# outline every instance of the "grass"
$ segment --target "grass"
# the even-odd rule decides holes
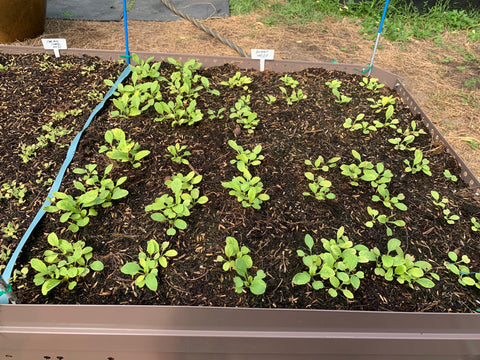
[[[345,16],[360,21],[362,33],[368,38],[374,38],[378,30],[378,26],[386,0],[364,0],[357,3],[353,0],[246,0],[230,0],[230,10],[233,15],[244,14],[255,12],[261,13],[261,21],[269,25],[292,24],[300,24],[307,25],[313,22],[320,23],[325,16],[332,16],[340,18]],[[437,38],[445,31],[468,31],[469,41],[476,41],[480,39],[480,12],[472,8],[465,10],[453,9],[450,5],[450,0],[439,0],[432,8],[419,12],[416,8],[402,0],[391,0],[389,6],[382,34],[386,38],[392,41],[399,41],[404,42],[413,39],[426,39]]]

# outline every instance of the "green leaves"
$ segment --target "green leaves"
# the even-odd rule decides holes
[[[398,239],[392,238],[387,244],[387,254],[382,255],[378,249],[374,247],[373,252],[377,258],[377,266],[375,270],[375,274],[383,277],[388,281],[396,279],[399,284],[407,283],[412,288],[415,283],[426,288],[431,288],[435,285],[433,281],[425,276],[427,275],[438,281],[439,279],[438,275],[432,272],[431,273],[432,267],[427,261],[416,261],[412,255],[406,254],[405,255],[401,247],[401,243]]]
[[[234,278],[235,291],[238,293],[243,293],[244,288],[248,288],[253,295],[260,295],[264,293],[266,289],[266,282],[263,280],[266,276],[263,270],[258,270],[254,277],[248,273],[253,266],[252,258],[247,254],[251,252],[247,247],[243,246],[240,248],[236,239],[232,237],[227,237],[226,239],[225,254],[226,258],[220,255],[217,257],[216,261],[223,262],[222,268],[225,271],[235,270],[237,274]]]
[[[429,160],[428,160],[423,157],[423,153],[420,149],[416,149],[414,154],[414,158],[412,163],[407,159],[404,160],[404,163],[408,166],[403,170],[407,173],[412,172],[410,173],[414,174],[418,172],[422,172],[429,176],[433,176],[428,165],[429,164]]]
[[[160,198],[156,198],[154,203],[146,206],[144,211],[157,211],[151,214],[151,218],[156,221],[163,222],[167,221],[171,226],[167,231],[167,235],[172,236],[176,234],[176,229],[183,230],[187,229],[187,223],[181,218],[190,216],[190,209],[197,204],[201,205],[208,202],[207,196],[200,196],[200,190],[193,186],[201,182],[203,176],[197,175],[192,171],[185,176],[179,173],[173,176],[170,180],[165,181],[165,185],[172,190],[174,197],[164,193]]]
[[[356,290],[360,285],[360,279],[364,279],[364,273],[356,270],[359,263],[366,263],[370,261],[375,261],[376,257],[368,248],[363,245],[355,245],[344,234],[344,228],[340,227],[337,232],[336,239],[332,239],[328,240],[322,237],[321,241],[325,252],[318,254],[314,254],[312,250],[314,245],[313,238],[308,234],[305,235],[304,241],[309,251],[309,256],[302,250],[297,250],[297,255],[302,258],[302,262],[309,270],[295,274],[292,280],[293,284],[298,285],[305,285],[311,283],[312,287],[316,290],[322,289],[327,286],[327,291],[330,296],[336,297],[339,291],[348,299],[354,299],[353,292],[346,287],[350,286]],[[329,286],[324,282],[328,280]]]
[[[102,271],[104,267],[103,263],[98,260],[88,264],[92,257],[92,247],[85,247],[84,241],[79,241],[72,243],[62,239],[59,239],[55,233],[50,233],[47,240],[53,249],[44,251],[44,261],[34,258],[29,261],[32,267],[37,273],[34,277],[34,283],[38,286],[42,285],[42,294],[45,295],[51,290],[63,282],[68,282],[68,290],[72,290],[77,284],[78,278],[86,276],[91,270],[96,271]]]
[[[146,285],[151,291],[156,291],[158,287],[158,266],[165,268],[168,266],[168,259],[178,255],[177,251],[173,249],[168,249],[170,244],[168,241],[164,241],[160,246],[156,240],[152,239],[147,242],[147,253],[141,251],[138,256],[138,262],[130,262],[123,265],[121,269],[122,273],[133,276],[138,275],[135,280],[135,284],[140,288],[142,288]]]
[[[130,162],[135,169],[141,166],[140,160],[149,155],[151,151],[145,150],[140,151],[140,145],[126,138],[126,136],[122,129],[118,128],[114,128],[114,129],[106,131],[104,137],[109,146],[101,146],[99,153],[106,152],[107,157],[120,162]]]
[[[236,119],[237,123],[241,124],[249,133],[253,133],[260,120],[257,117],[257,113],[251,111],[250,105],[250,95],[246,95],[248,96],[243,96],[235,103],[234,107],[230,109],[230,118]]]

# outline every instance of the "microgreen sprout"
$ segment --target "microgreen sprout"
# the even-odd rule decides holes
[[[472,231],[480,231],[480,222],[474,217],[472,217],[471,220],[472,225],[471,227]]]
[[[397,133],[401,134],[402,137],[391,138],[387,141],[394,145],[396,150],[408,151],[412,151],[417,148],[409,145],[419,136],[426,133],[422,129],[416,130],[417,123],[413,120],[410,125],[410,128],[407,127],[404,132],[402,129],[397,129]]]
[[[279,87],[280,90],[284,96],[286,101],[288,105],[293,105],[294,102],[297,102],[301,100],[306,98],[306,97],[301,89],[292,89],[292,93],[288,96],[288,90],[283,87]]]
[[[177,229],[184,230],[188,227],[186,221],[181,218],[190,216],[190,209],[197,204],[205,204],[209,199],[205,196],[200,196],[200,190],[193,185],[199,184],[202,179],[202,175],[197,175],[192,171],[185,176],[180,173],[175,175],[169,180],[165,180],[165,185],[172,191],[174,196],[163,194],[160,198],[156,198],[154,203],[146,206],[144,211],[154,211],[151,215],[152,219],[159,222],[167,222],[171,225],[167,230],[167,235],[172,236],[176,234]]]
[[[169,145],[167,148],[168,153],[165,155],[167,158],[171,158],[172,162],[180,163],[188,165],[189,161],[185,158],[191,155],[191,152],[187,150],[186,151],[187,147],[186,145],[182,145],[179,143],[175,143],[175,145]]]
[[[337,162],[342,158],[338,157],[333,157],[325,162],[324,158],[320,155],[314,162],[308,159],[304,162],[306,166],[311,166],[313,170],[321,170],[325,172],[326,172],[331,168],[333,168],[337,166]]]
[[[266,275],[263,270],[257,270],[255,277],[249,274],[249,269],[253,268],[253,263],[251,257],[247,254],[251,252],[247,247],[243,246],[240,248],[236,239],[232,237],[227,237],[226,240],[225,253],[226,259],[222,256],[217,256],[217,261],[223,262],[222,268],[225,271],[235,270],[238,276],[234,276],[235,291],[238,293],[243,293],[244,288],[248,288],[252,294],[257,295],[265,294],[266,284],[263,279],[267,276]]]
[[[242,176],[234,177],[230,182],[222,182],[222,186],[228,189],[232,189],[229,192],[230,195],[236,196],[237,201],[241,203],[243,207],[251,207],[255,209],[260,209],[263,202],[270,199],[269,195],[265,193],[262,193],[263,189],[263,185],[259,176],[252,176],[248,170],[244,170]]]
[[[407,166],[404,170],[406,173],[410,172],[414,174],[418,172],[422,172],[428,176],[432,176],[432,174],[430,168],[428,164],[430,163],[428,159],[425,159],[423,153],[420,149],[416,149],[414,154],[414,158],[412,163],[407,159],[404,160],[404,162]]]
[[[458,177],[457,176],[452,174],[448,169],[445,169],[443,173],[443,174],[445,177],[445,178],[454,182],[456,182],[458,181]]]
[[[368,206],[367,209],[368,214],[371,216],[371,220],[368,221],[364,224],[371,229],[377,222],[384,225],[386,228],[386,232],[387,236],[392,236],[393,232],[389,225],[390,223],[399,227],[403,227],[407,224],[402,220],[394,220],[395,214],[388,216],[384,214],[380,214],[379,211]]]
[[[13,180],[10,182],[3,183],[0,189],[0,199],[5,199],[10,201],[15,202],[15,199],[18,206],[25,204],[25,196],[27,192],[26,184],[18,182],[18,185],[16,180]]]
[[[433,199],[433,204],[442,209],[442,212],[447,223],[452,225],[461,218],[458,215],[452,214],[450,209],[446,208],[446,206],[449,202],[448,198],[443,197],[440,200],[440,194],[436,191],[432,190],[431,195]]]
[[[251,77],[241,75],[241,72],[235,72],[237,73],[226,81],[222,81],[220,84],[225,86],[229,86],[230,90],[231,89],[235,87],[242,87],[244,91],[248,89],[248,83],[249,85],[252,81]]]
[[[345,122],[343,123],[343,127],[350,130],[351,131],[362,130],[362,133],[366,135],[370,134],[370,132],[377,131],[377,127],[371,124],[367,121],[361,121],[365,118],[365,114],[361,113],[353,120],[350,118],[345,119]]]
[[[141,145],[129,139],[126,139],[126,136],[122,129],[118,128],[114,128],[114,129],[106,131],[104,136],[105,140],[108,144],[108,146],[102,145],[99,150],[99,154],[105,152],[109,158],[122,162],[130,162],[135,169],[141,166],[140,160],[149,155],[151,151],[147,150],[139,150]]]
[[[336,195],[329,190],[332,185],[330,181],[325,179],[321,176],[314,177],[316,176],[310,172],[305,172],[304,174],[306,178],[311,181],[308,184],[310,192],[303,192],[303,196],[313,196],[318,200],[335,199]]]
[[[369,90],[370,90],[374,93],[378,93],[379,91],[378,89],[382,88],[386,85],[382,84],[379,84],[377,78],[371,78],[363,77],[359,84],[361,85],[359,86],[365,87]]]
[[[149,290],[156,291],[158,287],[158,270],[159,266],[166,268],[168,265],[168,259],[178,255],[177,251],[173,249],[168,249],[170,243],[167,241],[162,242],[161,247],[156,240],[152,239],[147,242],[147,253],[141,251],[138,256],[138,262],[129,262],[122,266],[121,272],[125,274],[134,276],[138,275],[135,280],[135,285],[142,289],[146,285]]]
[[[236,158],[230,161],[231,164],[236,164],[238,170],[243,173],[250,166],[256,166],[260,165],[262,160],[264,160],[264,156],[259,153],[263,150],[261,145],[256,145],[253,150],[244,150],[242,146],[238,145],[234,140],[229,140],[228,145],[237,152]]]
[[[2,227],[1,230],[2,233],[4,238],[12,238],[16,239],[17,237],[16,233],[17,234],[19,227],[19,225],[14,223],[15,222],[8,222],[8,224],[7,225]]]
[[[246,128],[249,133],[253,133],[260,120],[257,117],[257,113],[251,111],[250,104],[250,95],[246,95],[248,96],[243,96],[235,103],[234,108],[230,108],[230,118],[236,119],[237,123],[241,124],[245,130]]]
[[[367,263],[370,261],[375,261],[375,258],[369,249],[363,245],[355,245],[344,234],[344,227],[340,227],[337,232],[336,239],[332,239],[328,240],[323,238],[321,240],[325,252],[318,254],[313,253],[314,240],[309,234],[305,235],[304,241],[309,251],[309,255],[301,249],[297,250],[297,255],[302,258],[302,262],[309,270],[295,274],[292,281],[295,285],[303,285],[311,283],[312,287],[316,290],[327,288],[328,294],[332,297],[338,296],[339,290],[348,299],[354,299],[353,292],[349,289],[350,285],[356,291],[360,285],[360,280],[364,278],[364,272],[356,270],[359,263]],[[328,280],[328,284],[323,283]]]
[[[346,96],[342,94],[340,94],[339,90],[338,90],[341,85],[341,81],[334,79],[336,80],[328,81],[325,83],[332,91],[333,95],[337,98],[334,102],[341,103],[346,103],[350,102],[352,98]]]
[[[375,101],[374,99],[370,98],[366,99],[374,104],[370,105],[370,107],[374,109],[376,109],[376,113],[378,113],[382,111],[383,110],[388,110],[389,106],[392,106],[392,109],[395,104],[395,99],[392,94],[389,96],[382,96],[379,100]]]
[[[382,202],[384,206],[388,208],[393,210],[393,206],[402,211],[406,211],[408,209],[406,205],[400,201],[406,199],[402,192],[396,196],[391,196],[386,184],[382,184],[377,187],[377,191],[378,195],[372,195],[372,201],[377,202]]]
[[[407,283],[413,289],[415,283],[426,288],[431,288],[435,286],[434,282],[430,279],[426,277],[427,274],[434,279],[438,281],[439,277],[436,273],[430,272],[432,268],[431,264],[425,261],[415,261],[415,258],[409,254],[405,254],[401,247],[401,241],[392,237],[387,244],[387,254],[381,254],[379,250],[375,248],[372,250],[377,258],[377,266],[375,270],[375,274],[383,277],[388,281],[395,279],[401,284]]]
[[[72,290],[77,284],[79,277],[83,277],[90,273],[91,270],[96,271],[101,271],[105,267],[101,261],[94,261],[90,263],[93,255],[93,249],[90,247],[85,247],[85,242],[79,241],[72,243],[65,240],[59,239],[55,233],[50,233],[48,237],[48,242],[54,249],[45,251],[43,261],[36,258],[31,259],[30,264],[37,273],[34,278],[34,283],[38,286],[42,285],[42,294],[45,295],[51,290],[63,282],[68,282],[68,289]]]

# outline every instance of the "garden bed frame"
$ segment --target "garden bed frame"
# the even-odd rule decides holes
[[[288,359],[302,360],[306,359],[407,360],[476,360],[480,359],[480,314],[373,312],[355,311],[222,308],[208,307],[113,305],[38,305],[10,304],[0,306],[0,359],[28,360],[37,359],[72,360],[89,358],[93,360],[154,359],[230,360],[245,359],[277,360]],[[480,191],[480,183],[405,88],[400,77],[373,66],[371,75],[397,92],[414,114],[420,114],[435,141],[441,141],[460,164],[462,179],[476,191]],[[245,69],[259,69],[259,61],[245,58],[137,52],[142,59],[153,56],[157,62],[171,57],[183,62],[193,58],[207,67],[231,63]],[[265,62],[265,69],[279,72],[296,71],[311,67],[318,67],[358,74],[362,65],[277,60]],[[61,54],[98,56],[104,59],[119,60],[122,53],[118,51],[70,49]],[[17,54],[46,52],[41,48],[10,46],[0,46],[0,52]]]

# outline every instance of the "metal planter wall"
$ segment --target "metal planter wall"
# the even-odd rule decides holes
[[[112,360],[135,359],[147,360],[154,359],[232,360],[241,359],[316,359],[358,359],[461,360],[480,359],[480,317],[475,314],[406,313],[314,310],[222,308],[202,307],[93,305],[0,305],[0,359],[53,359],[57,360],[93,359]],[[447,148],[457,159],[462,169],[462,178],[474,189],[480,189],[479,182],[410,95],[396,75],[374,67],[371,75],[395,89],[415,114],[420,114],[435,140],[444,142]],[[243,58],[188,55],[138,53],[142,57],[155,56],[157,61],[171,57],[184,61],[195,58],[206,67],[232,63],[244,68],[259,69],[258,61]],[[277,60],[266,63],[266,68],[275,71],[293,71],[311,67],[318,67],[352,73],[361,65],[305,62]],[[121,52],[72,49],[67,54],[85,54],[118,60]],[[0,51],[12,53],[43,52],[44,49],[0,46]]]

